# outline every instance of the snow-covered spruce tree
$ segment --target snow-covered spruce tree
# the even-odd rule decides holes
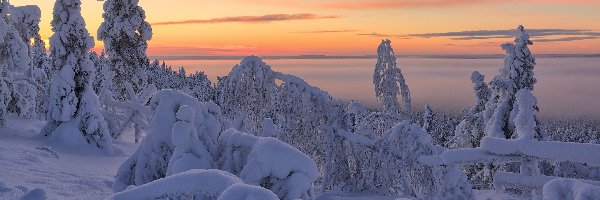
[[[39,119],[46,119],[47,105],[47,101],[49,94],[50,84],[50,80],[52,76],[53,72],[51,70],[51,64],[47,54],[45,46],[45,42],[40,38],[35,38],[33,45],[31,48],[31,57],[32,61],[33,77],[37,87],[37,92],[38,94],[36,98],[37,106],[37,111]]]
[[[7,0],[2,0],[0,8],[0,29],[5,31],[0,32],[0,62],[6,67],[9,74],[11,94],[12,98],[8,108],[9,111],[17,114],[21,117],[31,118],[31,117],[35,116],[35,111],[36,105],[35,98],[37,95],[37,90],[34,84],[31,74],[32,73],[29,53],[27,44],[23,40],[21,35],[12,22],[10,15],[10,10],[11,6]]]
[[[391,41],[386,39],[382,41],[377,50],[378,56],[377,65],[376,63],[373,78],[373,84],[374,82],[376,96],[383,102],[383,111],[394,114],[399,113],[400,107],[397,98],[398,93],[400,92],[405,105],[403,109],[410,110],[411,106],[411,98],[409,89],[401,72],[400,68],[397,67],[396,58],[391,45]]]
[[[515,137],[515,128],[514,119],[519,109],[513,105],[518,91],[523,89],[533,91],[536,81],[533,70],[536,63],[534,58],[527,45],[533,44],[522,25],[517,28],[518,34],[513,43],[502,44],[502,48],[506,51],[506,56],[504,60],[504,67],[500,69],[499,74],[494,77],[490,84],[492,93],[490,98],[486,105],[486,109],[483,115],[486,122],[485,131],[488,136],[499,137],[509,139]]]
[[[85,27],[85,22],[81,15],[81,0],[57,0],[54,6],[53,19],[51,23],[54,33],[50,39],[50,54],[52,66],[56,71],[51,83],[47,117],[48,123],[42,130],[42,135],[51,136],[62,142],[82,144],[88,143],[111,152],[112,143],[103,116],[98,112],[99,104],[98,96],[94,92],[92,86],[95,71],[93,64],[89,59],[89,51],[95,43]]]
[[[23,6],[17,7],[11,6],[10,11],[10,19],[12,23],[16,29],[19,33],[23,41],[28,47],[30,57],[33,53],[32,46],[37,40],[41,40],[41,37],[39,33],[40,28],[39,24],[41,20],[41,11],[39,7],[35,5],[29,5],[27,6]]]
[[[93,85],[94,91],[98,94],[104,94],[108,93],[111,97],[114,97],[114,93],[112,91],[113,87],[112,83],[113,83],[114,72],[112,70],[104,51],[99,54],[94,51],[90,51],[90,59],[94,64],[96,71],[96,76],[94,79]]]
[[[10,84],[10,80],[8,74],[6,70],[5,64],[0,63],[0,128],[4,127],[6,125],[6,121],[7,109],[12,98],[11,93]]]
[[[433,111],[429,105],[426,105],[424,110],[423,119],[423,125],[422,127],[426,132],[431,133],[434,127],[435,113],[434,115]]]
[[[260,130],[261,123],[263,119],[268,117],[273,118],[273,110],[272,110],[277,92],[277,87],[275,83],[275,76],[270,66],[263,62],[262,59],[256,56],[247,56],[230,71],[226,79],[220,83],[217,87],[219,91],[220,95],[217,102],[223,110],[223,115],[234,123],[234,127],[238,130],[250,133],[255,134]]]
[[[98,39],[104,42],[104,47],[111,65],[115,73],[114,82],[116,93],[115,98],[120,101],[127,99],[127,92],[125,86],[125,82],[130,82],[135,92],[138,93],[144,89],[148,83],[146,71],[150,62],[146,54],[147,45],[147,41],[152,38],[152,29],[149,23],[145,21],[146,16],[144,10],[138,4],[140,0],[107,0],[104,4],[104,13],[103,15],[104,21],[100,26],[98,30]]]
[[[455,136],[451,142],[450,148],[474,148],[479,146],[479,142],[485,134],[484,132],[485,124],[483,117],[483,113],[486,104],[490,98],[491,92],[488,86],[484,81],[484,76],[477,71],[474,71],[471,75],[471,81],[473,84],[473,90],[475,98],[473,106],[468,110],[466,112],[464,117],[455,130]]]

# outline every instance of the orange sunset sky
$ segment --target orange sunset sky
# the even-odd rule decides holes
[[[396,54],[501,54],[500,43],[512,41],[513,30],[521,23],[528,29],[536,42],[532,49],[536,53],[594,54],[600,52],[600,0],[519,0],[397,0],[393,1],[379,0],[307,0],[303,1],[259,0],[246,1],[238,0],[207,1],[201,0],[140,0],[140,4],[146,11],[147,21],[153,24],[153,38],[149,43],[148,55],[155,56],[211,55],[292,55],[315,54],[340,55],[374,55],[382,37],[391,39]],[[82,14],[86,21],[89,32],[95,37],[97,29],[102,20],[102,1],[92,0],[82,0]],[[38,4],[42,11],[41,33],[43,38],[47,38],[52,34],[50,24],[54,0],[10,0],[14,6]],[[95,49],[102,49],[102,42],[97,41]]]

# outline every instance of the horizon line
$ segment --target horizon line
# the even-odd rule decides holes
[[[440,59],[495,59],[504,58],[506,54],[405,54],[401,55],[396,55],[396,58],[417,58]],[[269,55],[265,56],[258,56],[264,59],[275,60],[298,59],[376,59],[378,55],[347,55],[349,56],[341,55]],[[240,60],[248,56],[238,55],[196,55],[192,56],[148,56],[152,60]],[[600,54],[534,54],[534,57],[539,58],[595,58],[600,57]]]

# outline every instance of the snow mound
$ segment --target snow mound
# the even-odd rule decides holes
[[[555,179],[545,184],[543,188],[543,196],[544,200],[562,200],[566,199],[575,200],[591,200],[600,199],[600,187],[581,182],[573,179]]]
[[[484,137],[481,142],[481,147],[488,152],[499,155],[522,155],[558,161],[565,161],[587,163],[594,165],[600,165],[600,158],[593,152],[600,152],[600,145],[594,144],[573,143],[569,142],[545,141],[526,140],[514,139],[504,139],[492,137]]]
[[[46,200],[47,196],[45,190],[40,188],[36,188],[30,191],[25,187],[24,186],[10,187],[1,181],[0,182],[0,199],[11,199],[32,200]]]
[[[249,186],[245,184],[236,176],[226,172],[212,169],[208,170],[200,169],[194,169],[177,174],[148,183],[135,187],[132,186],[130,189],[117,193],[107,198],[111,200],[148,199],[205,199],[209,200],[224,199],[231,199],[236,200],[249,199],[249,197],[258,197],[255,199],[272,199],[275,195],[268,190],[253,186]]]
[[[227,131],[223,132],[219,138],[221,153],[221,158],[219,162],[222,169],[235,174],[239,174],[240,178],[246,183],[254,185],[259,185],[272,191],[281,199],[312,199],[313,182],[318,178],[318,169],[316,163],[307,155],[295,148],[274,138],[268,137],[258,137],[232,129],[228,129]]]
[[[219,196],[218,200],[278,200],[277,196],[270,191],[258,186],[247,185],[238,183],[230,186]]]

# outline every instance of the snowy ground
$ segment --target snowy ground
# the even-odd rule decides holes
[[[124,139],[115,142],[115,155],[105,156],[98,152],[89,152],[64,148],[54,145],[49,148],[49,142],[37,135],[45,122],[32,120],[10,119],[7,127],[0,130],[0,199],[17,199],[29,193],[28,199],[40,199],[36,197],[45,196],[49,199],[101,199],[113,193],[111,187],[118,167],[130,154],[134,152],[138,145],[133,142],[132,134],[127,134]],[[347,194],[328,193],[319,195],[318,200],[357,200],[364,199],[389,200],[408,199],[400,197],[386,197],[352,193]],[[519,199],[516,197],[492,191],[475,191],[477,199]]]
[[[26,120],[9,120],[8,126],[0,130],[0,167],[0,199],[14,199],[36,188],[42,188],[49,199],[102,199],[112,193],[111,185],[118,167],[138,146],[132,142],[116,142],[117,153],[113,156],[104,156],[96,152],[84,152],[52,147],[56,154],[41,148],[49,146],[47,141],[37,135],[45,122]]]

